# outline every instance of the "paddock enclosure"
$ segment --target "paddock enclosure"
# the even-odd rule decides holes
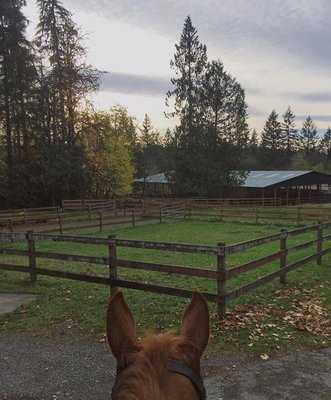
[[[61,207],[51,207],[32,209],[4,210],[0,212],[0,231],[13,233],[31,230],[40,233],[55,233],[64,234],[69,232],[87,230],[93,231],[126,226],[134,226],[144,224],[167,222],[171,222],[175,220],[189,218],[214,219],[218,221],[245,221],[255,223],[277,222],[290,223],[294,222],[299,226],[304,223],[331,220],[331,207],[330,203],[322,204],[307,204],[291,206],[282,206],[275,204],[273,198],[265,198],[263,206],[259,198],[208,199],[206,198],[186,199],[144,199],[126,198],[114,200],[73,200],[63,201]]]
[[[112,236],[105,238],[47,234],[30,232],[5,232],[0,234],[1,245],[0,250],[1,257],[0,270],[28,273],[32,282],[38,282],[38,277],[43,275],[56,278],[62,278],[107,285],[112,293],[119,287],[190,298],[193,289],[199,289],[210,302],[216,303],[219,318],[225,318],[227,305],[237,298],[275,279],[279,279],[281,283],[285,283],[288,273],[306,264],[316,263],[322,265],[323,257],[331,253],[331,247],[326,245],[331,238],[331,222],[320,222],[301,227],[274,233],[236,243],[228,244],[219,242],[213,245],[177,243],[119,238]],[[219,238],[222,232],[222,223],[213,219],[202,223],[219,225]],[[194,223],[192,219],[180,222],[188,224]],[[170,229],[176,229],[176,223],[172,223]],[[61,250],[66,245],[66,251]],[[200,222],[196,220],[197,227]]]

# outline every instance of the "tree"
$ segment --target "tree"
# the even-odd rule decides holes
[[[249,137],[249,130],[247,120],[248,115],[247,112],[247,105],[245,99],[245,92],[243,88],[241,88],[240,84],[235,81],[234,82],[232,94],[232,101],[230,101],[229,116],[229,124],[227,124],[227,128],[229,132],[230,140],[231,143],[240,148],[243,148],[248,145]]]
[[[109,119],[109,126],[110,134],[118,139],[128,147],[131,152],[133,152],[135,148],[137,140],[137,122],[135,117],[129,115],[127,108],[121,105],[115,105],[110,111],[107,115]]]
[[[95,112],[85,114],[83,118],[84,123],[81,129],[81,140],[87,156],[88,162],[88,166],[91,182],[90,193],[94,196],[99,197],[130,194],[133,181],[134,169],[129,148],[117,130],[115,135],[112,123],[111,112]]]
[[[298,131],[295,126],[295,116],[292,111],[290,106],[289,105],[286,111],[283,115],[283,121],[281,127],[284,134],[285,143],[285,147],[287,155],[287,164],[290,164],[292,155],[297,148],[298,146]]]
[[[239,153],[236,144],[227,142],[224,138],[228,122],[233,130],[233,134],[237,136],[242,127],[240,118],[236,118],[240,107],[240,102],[244,97],[234,79],[224,71],[223,64],[219,61],[207,63],[206,47],[199,42],[197,31],[192,25],[191,18],[187,17],[185,21],[180,41],[176,48],[176,53],[171,65],[177,75],[171,81],[175,88],[167,93],[167,105],[172,96],[175,97],[174,112],[167,115],[179,117],[179,123],[174,130],[172,137],[172,145],[174,157],[174,170],[170,177],[173,183],[178,195],[189,196],[187,195],[208,196],[220,195],[228,185],[238,184],[240,180],[239,174],[235,173],[239,164]]]
[[[314,158],[316,155],[318,144],[317,130],[317,126],[315,122],[314,123],[309,115],[304,122],[301,130],[299,138],[300,142],[300,150],[312,165],[314,162]]]
[[[273,110],[269,115],[264,126],[261,136],[263,141],[261,143],[264,148],[269,149],[275,151],[279,150],[284,149],[284,136],[281,129],[281,124],[278,120],[278,114]]]
[[[229,115],[231,104],[234,81],[226,72],[221,61],[212,61],[207,64],[202,90],[203,90],[203,101],[205,104],[207,116],[206,117],[209,125],[210,125],[212,134],[215,141],[217,137],[226,138],[228,133],[226,127],[229,121]]]
[[[43,104],[47,106],[47,136],[54,141],[60,140],[64,143],[74,143],[77,139],[75,131],[76,120],[78,113],[78,107],[85,98],[86,94],[98,88],[99,82],[99,73],[84,62],[86,51],[81,44],[82,37],[79,29],[72,20],[70,12],[64,8],[59,0],[37,0],[40,12],[40,17],[37,34],[37,43],[43,62],[40,66],[43,78],[47,87],[47,91],[43,90],[43,95],[49,98],[42,98]]]
[[[327,158],[331,160],[331,128],[329,127],[328,127],[321,141],[321,144],[320,149],[322,153],[326,154]]]
[[[320,152],[324,157],[324,170],[327,172],[331,172],[331,128],[329,127],[328,127],[326,132],[325,132],[320,144]]]
[[[147,114],[145,114],[144,119],[142,124],[142,128],[139,128],[141,134],[140,135],[139,140],[142,145],[160,144],[160,136],[158,132],[154,130],[152,124],[151,120]]]
[[[154,129],[151,121],[148,115],[146,114],[141,128],[139,128],[141,134],[138,138],[138,141],[134,153],[134,159],[137,177],[146,179],[150,175],[165,171],[166,166],[165,162],[166,156],[166,149],[161,143],[159,135]]]
[[[193,24],[189,15],[185,21],[179,44],[175,44],[176,52],[173,59],[170,63],[171,68],[174,70],[177,77],[171,79],[171,83],[176,87],[172,90],[167,92],[166,104],[169,105],[169,101],[174,95],[174,105],[175,111],[166,115],[171,116],[177,116],[180,120],[180,129],[183,135],[187,136],[188,140],[193,137],[193,130],[201,115],[201,85],[207,61],[206,46],[200,43],[197,31]]]
[[[261,156],[264,167],[268,169],[274,169],[283,168],[285,161],[285,137],[283,132],[281,128],[281,124],[278,119],[278,114],[273,110],[268,116],[261,135],[261,145],[262,151]]]
[[[36,72],[33,63],[33,57],[30,44],[25,36],[27,21],[22,13],[21,9],[25,4],[25,0],[9,0],[0,3],[0,115],[1,123],[0,127],[1,133],[4,137],[6,156],[5,185],[7,192],[8,206],[12,206],[12,202],[14,198],[13,193],[17,176],[16,169],[21,167],[28,154],[28,148],[31,137],[28,124],[28,119],[30,104],[34,83],[36,79]]]

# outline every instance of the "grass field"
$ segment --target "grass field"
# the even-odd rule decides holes
[[[322,266],[310,263],[288,274],[286,287],[275,281],[243,296],[229,304],[227,319],[221,323],[217,319],[215,306],[210,303],[211,323],[211,335],[210,350],[232,350],[262,354],[287,348],[312,348],[330,345],[330,335],[329,317],[331,298],[330,279],[331,255],[324,257]],[[30,284],[28,274],[0,271],[0,292],[36,293],[38,297],[36,301],[0,320],[0,330],[45,335],[55,334],[92,336],[104,340],[105,310],[110,288],[100,285],[40,276],[36,284]],[[231,244],[277,232],[282,228],[295,229],[294,225],[257,224],[234,222],[222,222],[192,219],[173,223],[141,226],[106,231],[96,234],[78,232],[72,233],[87,236],[104,237],[113,233],[119,238],[212,245],[222,242]],[[183,311],[188,301],[181,298],[124,289],[125,296],[136,317],[138,333],[142,334],[147,330],[161,331],[178,327]],[[216,268],[216,257],[212,256],[128,248],[119,248],[117,257],[138,261],[210,268]],[[122,278],[161,285],[216,293],[216,284],[211,280],[132,270],[122,268],[118,274]],[[96,256],[107,256],[107,247],[66,243],[37,242],[37,250]],[[108,276],[108,267],[48,260],[39,260],[38,266],[43,267],[98,274]],[[238,265],[278,250],[279,241],[228,256],[227,267]],[[279,260],[231,279],[226,286],[228,290],[242,285],[279,268]],[[313,232],[287,240],[289,247],[315,238],[317,233]],[[27,265],[26,257],[0,256],[4,262]],[[288,256],[288,262],[311,254],[315,251],[315,247]],[[8,247],[27,248],[25,243],[17,243]]]

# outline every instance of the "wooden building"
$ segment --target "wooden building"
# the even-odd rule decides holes
[[[275,204],[299,204],[304,201],[311,202],[318,199],[316,197],[326,198],[325,193],[331,188],[331,175],[314,171],[249,171],[244,181],[238,190],[236,190],[236,196],[251,198],[249,197],[261,198],[263,203],[263,198],[275,198]],[[149,177],[135,180],[135,185],[139,192],[147,197],[163,197],[176,196],[171,190],[171,185],[168,181],[166,173],[160,173]]]

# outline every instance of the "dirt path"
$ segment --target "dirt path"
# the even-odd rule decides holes
[[[56,338],[38,338],[0,334],[0,399],[5,400],[72,400],[109,399],[110,389],[114,380],[115,366],[111,355],[104,343],[62,337]],[[267,361],[248,359],[234,355],[215,355],[203,360],[203,370],[209,400],[263,400],[297,400],[325,400],[331,398],[331,348],[319,351],[282,355]]]

